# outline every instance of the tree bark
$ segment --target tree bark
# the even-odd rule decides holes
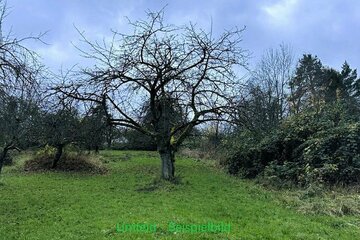
[[[10,150],[14,150],[15,149],[19,151],[21,150],[19,149],[12,143],[7,145],[6,145],[0,153],[0,173],[1,175],[1,171],[3,166],[5,162],[5,157],[6,159],[7,154]]]
[[[112,145],[113,137],[113,132],[112,132],[113,130],[111,126],[109,126],[106,132],[106,136],[107,148],[110,149]]]
[[[57,151],[56,152],[53,162],[52,167],[50,168],[54,169],[56,168],[59,161],[61,157],[63,152],[63,149],[64,145],[62,144],[60,144],[56,146]]]
[[[173,180],[174,178],[175,171],[174,160],[175,160],[174,155],[174,151],[170,148],[167,148],[159,150],[160,157],[162,162],[161,175],[163,179],[168,180]]]
[[[0,175],[2,170],[2,169],[6,156],[6,155],[8,151],[7,147],[6,149],[5,147],[2,151],[1,153],[0,151]]]

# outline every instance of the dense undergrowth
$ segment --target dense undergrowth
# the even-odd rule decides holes
[[[249,137],[249,132],[244,134],[235,145],[230,155],[223,163],[231,174],[236,174],[246,178],[261,178],[266,182],[278,186],[285,186],[294,185],[302,187],[308,187],[312,185],[337,186],[345,186],[358,185],[360,182],[360,124],[358,116],[348,112],[349,111],[343,103],[337,103],[330,105],[326,105],[321,109],[316,111],[310,110],[295,115],[287,119],[275,130],[271,132],[261,139],[256,139]]]

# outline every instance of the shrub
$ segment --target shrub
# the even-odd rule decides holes
[[[266,180],[278,184],[284,184],[289,183],[303,186],[307,186],[312,183],[332,185],[347,185],[360,183],[360,124],[357,118],[347,112],[346,107],[340,103],[325,106],[320,112],[309,111],[298,114],[288,119],[275,131],[268,135],[259,142],[248,144],[248,142],[242,143],[233,154],[229,157],[225,163],[230,174],[238,174],[246,178],[262,177]]]

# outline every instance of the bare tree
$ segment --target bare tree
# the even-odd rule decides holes
[[[294,58],[290,47],[281,43],[279,48],[273,49],[269,49],[265,52],[248,82],[247,87],[247,91],[243,94],[242,98],[239,102],[239,113],[237,117],[240,125],[252,131],[256,131],[263,132],[272,129],[277,126],[280,122],[289,112],[288,96],[290,92],[289,83],[293,75],[294,69]]]
[[[38,87],[38,78],[43,68],[39,63],[37,54],[23,45],[24,42],[31,39],[36,40],[41,40],[41,35],[34,37],[27,37],[19,39],[11,37],[11,33],[5,36],[2,33],[2,26],[7,13],[6,3],[0,0],[0,89],[0,172],[2,168],[4,160],[8,152],[18,148],[19,142],[26,134],[27,128],[24,126],[29,126],[29,114],[33,113],[36,104],[34,103]]]
[[[50,110],[43,111],[40,123],[42,127],[40,138],[43,144],[44,145],[48,145],[56,148],[56,152],[53,160],[51,168],[55,169],[57,166],[63,154],[63,151],[66,145],[80,142],[80,134],[82,133],[80,123],[79,115],[77,110],[73,104],[59,100],[56,100],[57,106]]]
[[[273,113],[272,119],[277,122],[285,117],[289,110],[288,105],[289,83],[294,73],[294,56],[290,47],[290,46],[281,43],[279,49],[270,49],[266,51],[261,60],[259,64],[257,69],[254,74],[254,78],[256,79],[262,90],[266,95],[266,102],[267,102],[269,111]]]
[[[112,41],[94,42],[89,40],[80,32],[83,40],[91,50],[80,49],[85,57],[96,60],[96,65],[92,68],[86,68],[71,81],[65,80],[56,90],[66,94],[70,97],[87,102],[100,103],[106,110],[109,123],[128,127],[139,131],[155,139],[162,163],[162,178],[169,180],[174,179],[174,155],[178,147],[196,125],[210,121],[217,120],[226,121],[226,111],[232,103],[235,95],[235,85],[239,82],[233,70],[235,66],[244,66],[246,59],[246,51],[240,48],[241,36],[244,29],[234,29],[226,32],[215,38],[212,33],[197,29],[195,25],[175,26],[165,24],[163,19],[164,11],[159,12],[149,12],[146,21],[128,22],[134,29],[133,34],[122,34],[118,32],[114,32]],[[149,102],[151,124],[147,127],[140,124],[145,112],[141,108],[144,102]],[[173,121],[173,113],[180,107],[186,121]]]

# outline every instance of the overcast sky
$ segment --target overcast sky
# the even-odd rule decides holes
[[[351,67],[360,69],[360,0],[216,0],[93,0],[8,0],[7,3],[10,8],[10,15],[5,19],[3,30],[5,32],[12,28],[12,33],[16,38],[50,30],[43,39],[50,45],[45,45],[28,41],[27,45],[41,54],[44,63],[53,70],[57,70],[62,66],[66,68],[76,63],[86,64],[79,56],[79,52],[71,45],[79,43],[79,35],[75,30],[74,25],[84,32],[91,39],[111,36],[111,28],[123,33],[129,30],[125,16],[133,20],[144,19],[146,10],[159,10],[166,5],[165,17],[168,22],[174,24],[197,23],[199,27],[210,29],[212,21],[213,31],[219,33],[225,29],[229,29],[236,26],[241,27],[246,26],[243,36],[243,48],[253,52],[250,64],[255,64],[265,49],[277,47],[282,42],[291,45],[297,58],[304,53],[311,53],[318,56],[324,64],[338,69],[346,59]]]

